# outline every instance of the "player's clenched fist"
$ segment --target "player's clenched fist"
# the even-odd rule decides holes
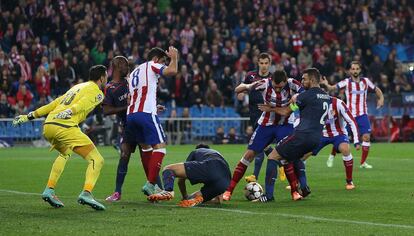
[[[61,112],[58,113],[55,117],[55,119],[70,119],[72,115],[72,111],[70,109],[66,109],[68,110],[65,110]]]

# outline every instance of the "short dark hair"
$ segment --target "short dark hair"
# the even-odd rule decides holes
[[[320,79],[321,75],[318,69],[316,68],[308,68],[304,70],[303,74],[308,74],[310,78],[311,77],[313,78],[318,82],[320,82]]]
[[[92,66],[89,70],[89,80],[92,81],[98,81],[101,77],[105,75],[107,71],[107,68],[103,65],[94,65],[96,66]]]
[[[209,145],[203,143],[199,143],[196,147],[195,149],[206,148],[206,149],[210,149]]]
[[[162,49],[158,47],[155,47],[151,49],[148,53],[147,59],[148,61],[155,57],[160,58],[167,57],[167,56],[166,52]]]
[[[269,61],[271,61],[271,57],[269,53],[262,52],[264,53],[260,53],[258,59],[269,59]]]
[[[349,70],[353,64],[354,66],[354,64],[359,66],[361,70],[362,68],[362,64],[358,61],[351,61],[349,65]]]
[[[273,81],[277,84],[281,83],[282,82],[286,82],[287,80],[287,73],[283,70],[277,70],[273,73],[272,77]]]

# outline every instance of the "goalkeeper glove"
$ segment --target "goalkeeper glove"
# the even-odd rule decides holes
[[[66,110],[60,112],[53,118],[58,119],[70,119],[72,115],[72,111],[70,109],[66,109]]]
[[[15,117],[12,123],[13,126],[16,127],[24,123],[29,121],[30,120],[36,119],[35,118],[34,114],[35,113],[31,112],[26,115],[20,115],[16,117]]]

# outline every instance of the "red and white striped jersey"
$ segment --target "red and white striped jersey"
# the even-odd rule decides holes
[[[376,87],[369,79],[365,77],[361,77],[359,82],[352,81],[352,78],[347,78],[337,83],[337,89],[345,89],[346,103],[351,112],[354,117],[363,115],[367,113],[367,102],[366,102],[368,90],[375,91]]]
[[[267,82],[258,87],[260,89],[264,89],[262,93],[264,101],[269,103],[273,106],[280,107],[285,107],[289,105],[289,102],[293,94],[302,92],[304,90],[300,82],[292,78],[288,78],[286,85],[282,88],[280,92],[276,92],[273,88],[271,79],[263,79]],[[289,116],[282,116],[273,112],[262,112],[262,114],[258,121],[258,124],[263,126],[278,125],[288,124]]]
[[[161,64],[152,61],[148,61],[140,65],[133,70],[128,79],[129,92],[131,97],[130,99],[130,103],[127,110],[127,115],[132,113],[139,112],[143,112],[157,115],[156,100],[156,96],[158,79],[162,73],[165,66]]]
[[[344,102],[338,98],[332,97],[331,99],[331,103],[329,106],[327,118],[325,124],[323,131],[323,136],[331,138],[340,135],[348,135],[346,127],[346,123],[350,126],[353,136],[354,143],[359,143],[359,133],[356,122],[354,118]]]

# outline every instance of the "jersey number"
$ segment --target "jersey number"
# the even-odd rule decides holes
[[[325,118],[328,112],[328,110],[329,106],[327,102],[323,102],[323,108],[324,112],[323,115],[322,115],[320,120],[320,124],[324,125],[325,123]]]
[[[71,103],[74,99],[77,93],[75,92],[69,92],[63,99],[61,103],[62,104],[67,105],[71,104]]]
[[[132,87],[134,87],[134,88],[138,86],[139,78],[139,71],[141,70],[137,69],[133,74],[132,77],[133,75],[131,82]]]

